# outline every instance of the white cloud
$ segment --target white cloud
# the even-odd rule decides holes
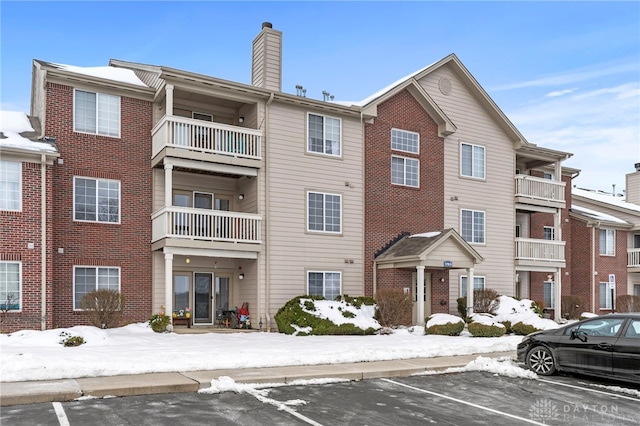
[[[549,93],[544,96],[546,97],[556,97],[561,96],[572,93],[573,92],[578,89],[573,88],[571,89],[566,89],[557,91],[549,92]]]

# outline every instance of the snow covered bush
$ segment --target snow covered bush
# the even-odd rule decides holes
[[[425,325],[425,333],[428,334],[455,336],[459,336],[463,329],[465,324],[463,319],[454,315],[439,313],[437,314],[432,314]]]
[[[511,328],[513,332],[514,333],[518,335],[527,335],[536,331],[541,331],[535,327],[535,326],[521,322],[516,322],[518,323],[513,324]]]
[[[506,333],[506,329],[505,325],[495,321],[493,315],[479,313],[481,314],[473,314],[470,318],[471,321],[468,325],[468,331],[475,337],[500,337]]]

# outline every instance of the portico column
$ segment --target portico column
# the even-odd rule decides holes
[[[474,304],[474,268],[468,268],[467,271],[467,316],[471,316],[474,312],[473,310]]]
[[[417,316],[417,325],[425,326],[424,319],[425,321],[424,314],[425,314],[424,309],[425,292],[424,290],[425,266],[420,265],[416,267],[417,271],[417,290],[416,294],[417,298],[417,310],[416,308]]]
[[[561,268],[558,268],[555,274],[555,283],[554,290],[555,294],[554,303],[554,319],[557,323],[562,318],[561,305],[561,300],[562,294],[561,287],[562,283],[561,276]]]
[[[170,316],[173,311],[172,301],[173,297],[173,255],[172,253],[164,253],[165,265],[165,314]]]
[[[164,164],[165,178],[165,207],[170,207],[173,201],[172,198],[172,176],[173,164]]]

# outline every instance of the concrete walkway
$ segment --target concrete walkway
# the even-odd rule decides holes
[[[330,378],[341,378],[351,380],[358,380],[387,377],[402,377],[429,370],[441,370],[451,367],[461,367],[480,356],[496,358],[507,356],[515,359],[515,351],[471,355],[353,363],[303,366],[289,366],[265,368],[227,369],[204,371],[157,373],[41,381],[15,382],[0,382],[0,406],[69,401],[85,396],[97,397],[189,392],[196,392],[200,389],[209,388],[212,380],[224,376],[228,376],[238,383],[289,383],[295,380]]]

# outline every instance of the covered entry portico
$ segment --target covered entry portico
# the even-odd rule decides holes
[[[430,293],[433,300],[445,300],[445,306],[449,306],[450,287],[448,283],[448,271],[454,269],[465,269],[467,274],[467,312],[471,313],[473,309],[473,277],[475,265],[484,259],[454,229],[450,228],[444,230],[406,236],[392,245],[374,259],[373,284],[374,296],[378,286],[378,271],[392,269],[416,270],[416,282],[414,298],[416,302],[414,323],[424,326],[425,312],[425,305],[420,302],[425,300],[425,291]],[[395,282],[384,284],[395,288],[411,288],[410,282]],[[436,292],[433,287],[435,275],[440,275],[438,279],[443,286]],[[425,276],[431,277],[431,282],[425,282]],[[431,306],[441,305],[432,301]]]

